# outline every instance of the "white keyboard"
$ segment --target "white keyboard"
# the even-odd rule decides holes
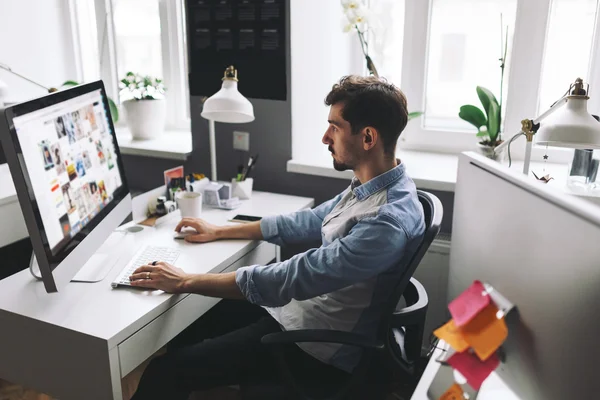
[[[169,247],[147,246],[143,246],[131,259],[129,263],[124,268],[117,278],[111,283],[111,287],[126,286],[131,286],[130,283],[129,278],[134,271],[139,267],[145,265],[150,264],[155,261],[163,261],[172,264],[176,261],[180,254],[179,250]]]

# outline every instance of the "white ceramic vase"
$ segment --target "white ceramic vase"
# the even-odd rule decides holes
[[[166,116],[166,103],[164,99],[154,100],[137,100],[133,99],[122,102],[126,115],[127,123],[133,139],[140,140],[144,140],[153,139],[161,136],[164,132]]]

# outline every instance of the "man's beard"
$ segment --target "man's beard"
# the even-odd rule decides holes
[[[329,145],[328,149],[331,153],[333,158],[333,165],[335,170],[339,171],[343,171],[347,170],[352,169],[352,167],[344,163],[339,162],[333,157],[335,154],[332,147],[330,146]]]
[[[334,169],[338,171],[344,171],[352,169],[353,168],[348,165],[343,163],[337,162],[334,158],[333,163]]]

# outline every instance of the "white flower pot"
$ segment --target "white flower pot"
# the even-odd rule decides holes
[[[498,152],[499,151],[496,151],[494,147],[487,146],[477,142],[477,146],[480,153],[481,154],[486,157],[496,161],[499,162],[503,162],[505,159],[506,151],[506,147],[502,149]]]
[[[154,100],[134,100],[126,100],[122,103],[124,107],[126,115],[127,123],[133,139],[144,140],[157,138],[163,134],[165,126],[166,114],[166,104],[164,99]]]

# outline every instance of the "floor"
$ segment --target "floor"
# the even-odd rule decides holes
[[[58,400],[56,399],[24,387],[10,383],[0,379],[0,400]],[[211,391],[194,393],[189,400],[241,400],[241,396],[237,389],[233,388],[219,388]],[[150,360],[148,360],[122,379],[123,395],[123,400],[130,400],[136,388],[143,371]],[[414,390],[414,386],[410,385],[399,385],[397,389],[386,398],[386,400],[409,400]],[[158,352],[155,356],[160,354],[163,352]]]
[[[42,394],[30,389],[1,380],[0,381],[0,400],[57,400],[49,396]],[[239,392],[234,388],[219,388],[208,392],[196,393],[191,396],[189,400],[242,400]],[[387,400],[409,400],[413,390],[398,390],[388,396]],[[137,379],[131,379],[128,375],[130,385],[124,387],[124,400],[129,400],[137,384]]]

